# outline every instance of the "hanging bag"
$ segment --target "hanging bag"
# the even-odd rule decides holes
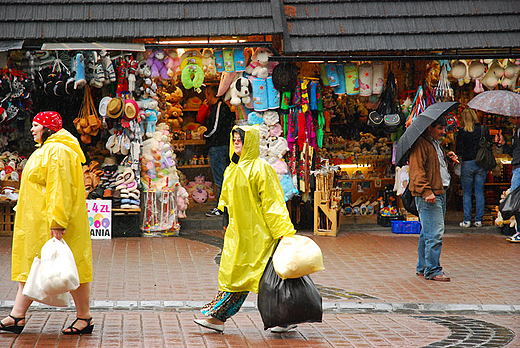
[[[520,186],[508,194],[500,204],[499,206],[499,210],[504,220],[508,220],[516,213],[520,212]]]
[[[488,141],[485,136],[486,131],[487,127],[482,125],[481,128],[481,133],[479,143],[479,148],[475,159],[478,166],[479,166],[487,171],[490,171],[495,168],[497,164],[494,156],[492,150],[493,143]]]
[[[80,285],[78,272],[73,254],[63,238],[59,240],[53,237],[41,248],[41,261],[40,282],[43,292],[47,294],[54,295],[76,290]]]

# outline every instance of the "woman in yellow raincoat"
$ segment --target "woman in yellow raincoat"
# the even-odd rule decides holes
[[[226,231],[218,275],[219,291],[215,299],[202,308],[201,312],[210,317],[206,319],[194,320],[197,324],[220,332],[224,331],[224,322],[239,311],[250,290],[258,294],[259,282],[267,264],[274,251],[279,238],[294,234],[295,230],[289,216],[280,182],[274,169],[263,159],[259,158],[259,135],[258,128],[254,126],[235,126],[231,134],[230,154],[231,162],[225,172],[218,208],[222,211],[226,209],[229,215],[229,224]],[[285,332],[289,328],[280,328],[278,332]]]
[[[25,323],[25,314],[33,301],[22,293],[26,281],[34,258],[40,251],[42,247],[51,237],[64,238],[73,253],[78,270],[80,282],[78,289],[71,292],[76,306],[77,318],[63,333],[68,334],[91,333],[93,328],[90,306],[90,284],[93,279],[92,254],[91,241],[85,197],[85,189],[83,181],[82,162],[85,162],[85,157],[76,138],[62,127],[62,117],[56,112],[49,111],[39,113],[34,117],[31,130],[35,141],[41,145],[29,158],[22,174],[18,203],[17,202],[12,249],[12,280],[20,282],[14,305],[9,316],[0,321],[0,330],[19,334],[23,330]]]

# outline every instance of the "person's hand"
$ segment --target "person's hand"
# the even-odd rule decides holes
[[[458,159],[458,156],[452,151],[451,151],[447,153],[447,157],[451,159],[454,162],[458,164],[460,163]]]
[[[500,145],[504,145],[505,144],[505,140],[502,134],[500,133],[498,134],[496,134],[495,137],[494,141]]]
[[[59,228],[51,228],[51,238],[54,237],[59,240],[61,240],[63,237],[65,233],[65,229]]]
[[[433,193],[429,195],[430,196],[425,197],[425,201],[428,203],[435,203],[436,199],[435,195]]]

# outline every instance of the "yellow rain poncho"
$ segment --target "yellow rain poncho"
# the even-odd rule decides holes
[[[50,227],[62,227],[66,229],[64,239],[73,252],[81,283],[91,282],[93,278],[91,238],[90,236],[82,168],[85,157],[76,138],[63,128],[45,140],[47,141],[30,156],[22,173],[21,184],[16,211],[12,251],[12,280],[26,282],[34,257],[39,254],[42,247],[51,237]]]
[[[229,215],[229,223],[225,235],[218,277],[219,283],[219,290],[230,292],[252,291],[257,293],[259,282],[269,259],[272,255],[277,241],[280,237],[295,234],[295,230],[286,207],[282,187],[275,171],[267,162],[259,157],[259,135],[258,128],[253,126],[234,126],[245,131],[245,137],[241,155],[237,163],[231,162],[225,172],[218,208],[222,211],[227,208]],[[230,136],[230,158],[234,158],[233,136]]]

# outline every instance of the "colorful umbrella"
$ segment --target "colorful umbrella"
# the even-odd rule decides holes
[[[500,115],[520,117],[520,94],[505,90],[493,90],[491,91],[487,91],[479,94],[470,101],[467,105],[471,108],[483,111],[487,113],[498,114]]]

